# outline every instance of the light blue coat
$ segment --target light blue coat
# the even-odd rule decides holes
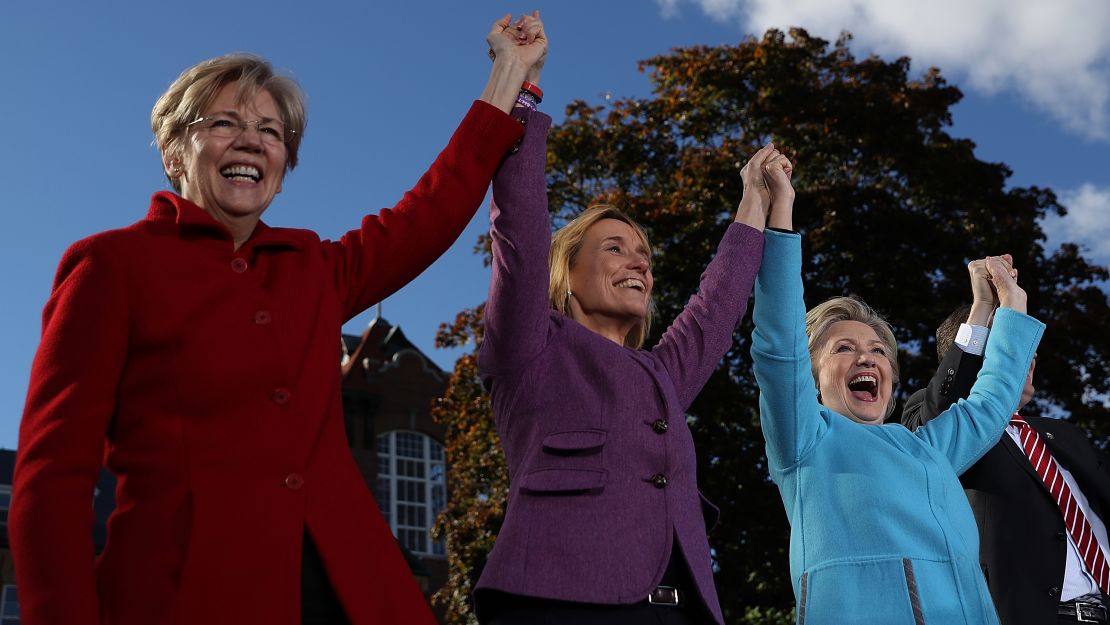
[[[863,425],[819,405],[807,349],[799,235],[766,232],[763,262],[756,283],[752,351],[771,478],[778,485],[791,525],[790,564],[799,624],[930,624],[943,625],[999,623],[978,563],[978,535],[971,509],[957,477],[997,442],[1020,397],[1024,380],[1044,327],[1039,321],[1009,309],[997,310],[982,369],[970,395],[914,433],[899,425]]]

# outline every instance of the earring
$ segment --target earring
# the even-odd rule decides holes
[[[568,298],[572,296],[573,296],[573,294],[571,290],[569,288],[566,292]]]

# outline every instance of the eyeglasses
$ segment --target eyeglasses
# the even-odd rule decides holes
[[[262,142],[269,145],[278,146],[291,142],[296,135],[296,131],[292,129],[286,129],[280,121],[268,119],[248,121],[243,121],[228,115],[220,114],[208,117],[201,117],[189,123],[186,127],[191,127],[196,125],[208,131],[212,136],[224,138],[236,138],[253,125]]]

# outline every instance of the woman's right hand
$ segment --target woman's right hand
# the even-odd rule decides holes
[[[763,176],[767,183],[771,197],[770,213],[767,226],[787,230],[793,230],[792,221],[792,213],[795,196],[795,191],[791,182],[793,166],[790,160],[784,155],[776,151],[763,165]]]
[[[988,258],[971,261],[968,265],[969,276],[972,288],[972,301],[967,323],[971,325],[988,326],[995,309],[1000,305],[998,295],[991,280],[991,275],[987,266]],[[1011,255],[1005,254],[999,257],[1009,269],[1010,275],[1016,280],[1018,276],[1017,270],[1013,268],[1013,259]]]
[[[743,184],[742,198],[733,221],[751,226],[762,231],[767,224],[767,220],[771,207],[771,192],[764,175],[764,165],[779,153],[772,144],[768,143],[754,154],[740,171]]]
[[[488,82],[479,99],[495,106],[508,114],[515,105],[522,82],[537,82],[546,58],[548,40],[537,10],[530,16],[523,16],[514,24],[510,13],[493,23],[486,37],[493,66]]]
[[[1016,283],[1016,272],[1004,257],[991,256],[986,259],[986,267],[990,275],[990,280],[998,297],[1000,306],[1012,309],[1023,314],[1027,314],[1027,293]]]
[[[527,68],[528,82],[537,83],[546,58],[548,41],[538,9],[531,14],[522,16],[513,24],[511,13],[507,14],[493,24],[486,38],[491,58],[495,64],[500,60],[504,62],[517,61]]]

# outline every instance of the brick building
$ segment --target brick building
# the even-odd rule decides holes
[[[428,532],[446,501],[445,473],[443,447],[445,428],[431,420],[431,403],[445,392],[448,376],[406,338],[400,328],[379,317],[372,321],[360,337],[343,335],[342,387],[347,437],[357,465],[370,486],[387,521],[404,550],[427,595],[445,584],[447,572],[445,550],[441,541],[432,541]]]

